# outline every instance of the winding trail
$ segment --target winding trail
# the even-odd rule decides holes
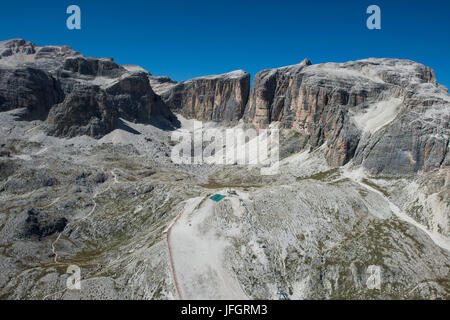
[[[51,247],[51,251],[54,255],[54,261],[57,265],[59,263],[57,259],[58,259],[58,255],[56,251],[55,245],[56,245],[65,229],[70,225],[71,226],[81,221],[83,221],[91,215],[95,210],[97,206],[95,199],[99,195],[104,193],[109,190],[112,186],[113,185],[119,183],[119,181],[117,175],[114,171],[115,170],[120,170],[118,169],[114,169],[110,171],[114,178],[114,181],[104,190],[98,193],[95,193],[92,199],[93,203],[94,201],[94,206],[88,214],[82,218],[66,225],[63,231],[60,232],[55,240],[55,241],[52,242]],[[57,294],[66,292],[68,288],[65,288],[61,290],[47,295],[43,297],[43,301],[50,297]],[[53,204],[57,202],[60,198],[60,197],[53,202],[51,203]],[[51,204],[46,206],[43,208],[50,206]]]
[[[172,278],[178,295],[180,300],[183,300],[180,288],[179,287],[176,275],[175,270],[172,252],[169,239],[170,233],[173,227],[181,217],[184,212],[184,210],[183,209],[180,213],[172,223],[169,227],[166,232],[166,240],[168,248],[169,254],[169,259],[171,268]]]
[[[78,220],[76,220],[66,225],[63,230],[58,235],[56,239],[52,242],[51,247],[51,251],[54,255],[54,262],[58,264],[58,255],[56,251],[55,244],[59,241],[62,234],[68,226],[76,225],[76,224],[87,219],[90,215],[92,215],[95,210],[97,206],[97,202],[95,200],[98,196],[106,192],[111,189],[111,187],[119,182],[117,175],[117,174],[113,171],[117,169],[114,169],[110,171],[114,178],[113,184],[112,182],[107,188],[100,192],[94,194],[92,200],[94,204],[93,208],[91,210],[87,215],[82,218]]]
[[[58,197],[50,203],[46,205],[41,207],[37,207],[37,209],[41,210],[50,207],[58,202],[65,194],[62,196],[60,196]]]

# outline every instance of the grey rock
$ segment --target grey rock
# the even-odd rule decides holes
[[[89,82],[75,84],[62,103],[55,105],[51,110],[47,119],[48,127],[47,132],[52,135],[70,137],[81,135],[87,135],[99,138],[110,132],[120,124],[120,118],[133,122],[144,123],[156,123],[171,128],[177,126],[176,118],[159,97],[152,91],[145,73],[127,73],[112,82],[105,85],[96,85]]]
[[[172,88],[178,83],[166,76],[149,76],[149,78],[150,84],[155,93],[161,96]]]
[[[255,77],[253,86],[243,118],[245,122],[258,127],[263,127],[275,122],[282,128],[291,128],[301,133],[309,145],[314,148],[327,143],[328,149],[326,157],[331,166],[341,166],[354,159],[356,164],[362,164],[373,173],[396,174],[406,174],[423,170],[432,170],[446,163],[449,127],[450,99],[444,88],[437,86],[433,70],[423,65],[407,60],[385,59],[367,59],[345,63],[331,63],[312,65],[308,59],[297,65],[261,71]],[[398,99],[402,102],[397,114],[392,115],[393,119],[386,119],[378,128],[368,131],[355,120],[355,115],[361,115],[373,109],[376,104],[387,101],[387,105],[370,115],[374,117],[390,108],[390,99]],[[435,113],[440,113],[440,120],[436,120]],[[366,119],[365,126],[372,120]]]
[[[46,120],[47,133],[55,136],[70,137],[81,135],[88,135],[99,138],[110,132],[121,124],[120,118],[133,122],[146,123],[169,129],[177,127],[179,123],[176,118],[159,96],[154,93],[149,83],[149,73],[142,69],[129,70],[115,63],[112,58],[87,58],[66,46],[52,46],[40,47],[21,38],[0,42],[0,53],[3,57],[0,61],[0,111],[26,108],[18,113],[21,118],[27,120]]]
[[[71,57],[64,60],[63,68],[63,72],[68,72],[69,74],[62,75],[63,77],[67,77],[74,73],[80,76],[90,76],[94,77],[101,76],[113,78],[118,77],[126,73],[125,69],[114,62],[112,58],[95,58],[75,57]]]
[[[26,41],[22,39],[13,39],[9,40],[0,42],[0,59],[2,58],[4,59],[13,55],[17,54],[32,55],[36,53],[36,46],[35,44],[28,41]]]
[[[173,164],[168,156],[172,147],[169,128],[173,128],[165,98],[178,96],[187,108],[175,109],[189,116],[229,123],[237,121],[242,105],[232,102],[245,93],[238,81],[212,76],[180,85],[167,78],[155,77],[137,66],[119,66],[108,58],[86,58],[67,47],[39,47],[19,39],[0,43],[1,69],[20,70],[28,68],[41,71],[59,83],[63,99],[52,106],[46,121],[18,121],[12,113],[23,108],[0,112],[0,148],[11,156],[0,158],[0,299],[172,299],[178,297],[171,272],[177,272],[180,287],[193,298],[210,294],[257,299],[449,299],[449,213],[448,91],[436,85],[432,70],[410,61],[387,59],[370,59],[342,64],[311,65],[307,60],[296,66],[263,71],[258,75],[243,117],[248,126],[281,126],[279,175],[261,176],[259,167]],[[82,287],[80,291],[66,290],[67,266],[73,264],[81,267]],[[368,289],[368,266],[379,266],[382,273],[381,290]],[[171,268],[166,231],[176,220],[175,231],[170,236],[174,264]],[[238,294],[220,286],[223,280],[237,281]],[[216,192],[227,196],[220,203],[214,203],[208,198]],[[372,176],[352,165],[362,165],[380,175]],[[206,100],[189,102],[198,92]],[[94,139],[116,129],[104,139]],[[159,129],[151,124],[159,117]],[[331,167],[348,162],[344,168]],[[221,131],[229,128],[215,124]],[[405,213],[415,220],[405,219]]]
[[[13,39],[4,41],[0,41],[0,65],[15,67],[31,67],[43,70],[53,74],[62,66],[66,58],[71,57],[82,56],[80,53],[67,46],[47,46],[41,47],[31,42],[20,38],[18,39]]]
[[[40,239],[51,235],[58,232],[58,233],[63,231],[67,224],[67,219],[63,217],[59,218],[52,218],[45,214],[33,208],[27,211],[27,217],[25,221],[23,237],[26,238],[38,237]]]
[[[12,68],[4,68],[0,66],[0,112],[7,111],[15,109],[24,108],[20,118],[24,120],[45,120],[51,107],[56,104],[62,101],[63,97],[63,93],[59,83],[48,73],[41,70],[28,67]]]
[[[182,114],[184,117],[207,121],[212,121],[228,123],[237,122],[242,116],[248,97],[250,85],[250,75],[242,70],[238,70],[225,74],[195,78],[187,81],[175,84],[168,82],[170,84],[164,89],[160,89],[162,92],[162,98],[172,111]]]
[[[415,94],[405,96],[402,109],[393,121],[380,130],[369,136],[364,136],[359,143],[354,160],[355,164],[361,164],[373,174],[406,175],[422,170],[429,171],[450,165],[449,155],[450,111],[450,96],[440,88],[430,84],[416,85],[416,90],[426,94]]]

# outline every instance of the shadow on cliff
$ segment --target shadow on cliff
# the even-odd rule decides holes
[[[116,129],[120,129],[133,134],[139,135],[142,134],[138,131],[129,126],[121,119],[117,120]]]
[[[177,129],[181,127],[181,123],[180,122],[174,114],[172,119],[172,117],[168,119],[162,116],[157,116],[152,118],[149,123],[150,124],[162,130],[167,131],[172,131]]]
[[[161,115],[153,116],[148,123],[153,126],[165,131],[172,131],[177,129],[181,126],[180,122],[173,113],[169,118]],[[135,135],[139,135],[142,133],[131,127],[121,119],[118,119],[116,123],[115,129],[120,129]]]
[[[150,124],[162,130],[167,131],[172,131],[177,129],[181,127],[181,123],[176,116],[169,107],[168,105],[163,102],[161,98],[160,99],[159,103],[156,108],[152,109],[152,115],[151,113],[149,124]]]

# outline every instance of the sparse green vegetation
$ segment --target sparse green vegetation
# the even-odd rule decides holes
[[[373,188],[382,193],[385,197],[389,197],[389,193],[381,187],[373,182],[363,177],[362,182],[365,184]]]
[[[331,177],[335,176],[339,173],[340,169],[338,168],[334,168],[327,171],[316,173],[310,176],[302,177],[297,177],[296,180],[299,181],[310,179],[322,181],[324,181],[331,178]]]

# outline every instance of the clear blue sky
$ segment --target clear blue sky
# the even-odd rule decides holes
[[[16,0],[0,2],[0,40],[19,37],[41,44],[66,44],[88,56],[113,56],[118,63],[140,65],[155,75],[167,75],[178,81],[202,75],[222,73],[242,68],[253,75],[262,69],[298,63],[307,56],[313,63],[329,62],[342,62],[370,57],[387,57],[411,59],[432,67],[436,72],[438,82],[450,87],[450,1],[419,0],[354,0],[269,1],[261,0],[205,0],[141,1],[135,0],[119,1],[86,0],[30,1]],[[66,27],[66,7],[71,4],[79,5],[82,12],[82,30],[69,31]],[[367,30],[366,25],[366,9],[371,3],[381,7],[382,30]]]

